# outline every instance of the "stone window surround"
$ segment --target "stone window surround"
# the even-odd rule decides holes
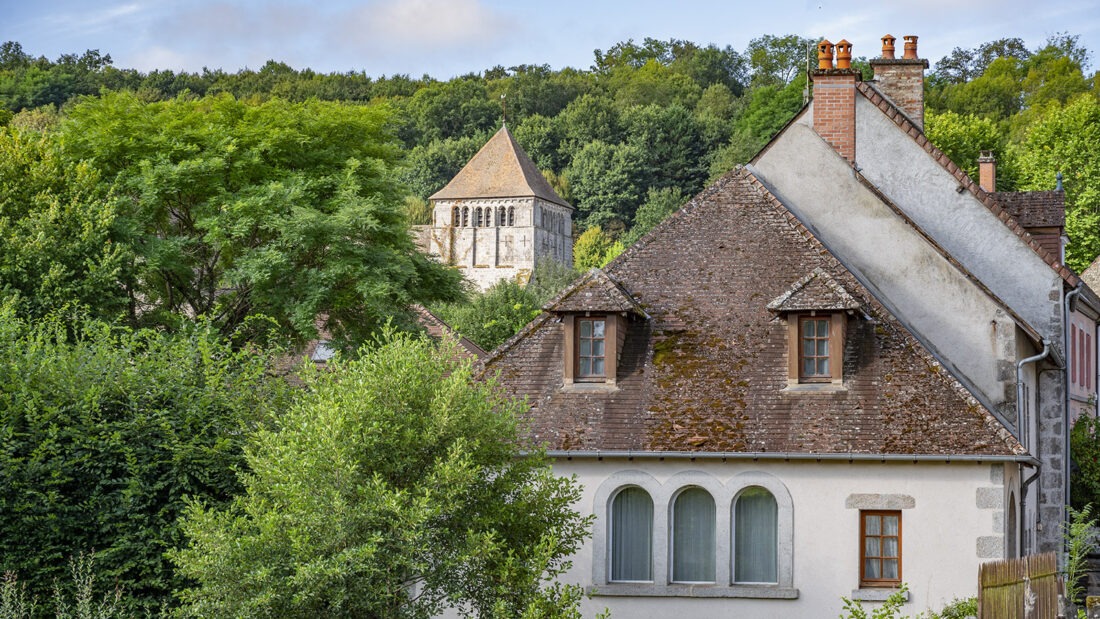
[[[600,596],[633,596],[797,599],[800,593],[793,585],[793,503],[787,487],[773,475],[758,471],[748,471],[737,474],[724,483],[709,473],[692,470],[680,472],[661,483],[648,473],[638,470],[623,470],[610,475],[597,489],[593,506],[596,519],[593,530],[593,585],[589,590],[590,594]],[[777,504],[778,583],[745,585],[732,583],[733,554],[732,550],[733,502],[741,491],[752,486],[762,487],[772,494]],[[670,524],[674,498],[687,487],[699,487],[709,492],[715,501],[717,518],[715,534],[716,571],[714,584],[680,584],[671,582]],[[609,581],[608,544],[611,502],[618,491],[627,487],[637,487],[646,491],[654,502],[652,583],[617,583]]]
[[[857,494],[848,495],[845,502],[845,508],[857,510],[858,518],[855,526],[860,527],[859,522],[862,518],[862,510],[889,511],[897,511],[903,515],[903,510],[915,508],[915,498],[909,495],[897,494]],[[884,601],[898,590],[893,587],[873,587],[865,586],[851,591],[850,599],[861,601]],[[907,591],[903,596],[906,601],[910,600],[910,595]],[[857,536],[861,545],[862,537]]]

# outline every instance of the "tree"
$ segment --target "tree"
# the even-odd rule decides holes
[[[631,220],[642,196],[646,156],[639,146],[631,144],[610,144],[600,141],[593,141],[582,148],[577,154],[568,170],[569,183],[578,211],[583,218],[580,224],[585,227],[611,223],[618,227],[623,227]]]
[[[991,150],[999,160],[997,172],[999,190],[1009,190],[1014,184],[1015,175],[1007,150],[1008,137],[1002,126],[989,119],[970,115],[961,115],[949,111],[941,113],[927,111],[925,115],[925,133],[929,139],[933,143],[972,178],[978,178],[978,169],[977,160],[982,150]]]
[[[235,350],[206,325],[193,325],[177,336],[148,330],[137,332],[60,315],[31,324],[18,318],[10,304],[0,306],[0,535],[0,566],[18,572],[34,593],[48,602],[55,578],[67,582],[67,561],[85,551],[96,551],[97,574],[123,588],[131,616],[173,605],[172,591],[186,583],[162,554],[183,542],[178,522],[189,496],[219,507],[241,489],[234,470],[242,466],[243,436],[283,408],[290,397],[284,381],[269,376],[269,357],[254,346]]]
[[[664,107],[655,105],[631,108],[623,114],[623,122],[626,128],[627,143],[637,147],[644,157],[646,189],[675,187],[685,193],[695,193],[701,189],[707,175],[707,154],[701,134],[701,127],[693,115],[684,107],[675,104]]]
[[[426,199],[446,185],[478,151],[488,140],[490,136],[486,131],[472,135],[433,141],[415,146],[407,154],[400,178],[412,191],[414,195],[422,199]]]
[[[807,67],[816,67],[816,40],[804,38],[794,35],[777,36],[767,35],[750,40],[745,55],[749,60],[751,82],[754,87],[768,85],[782,87],[793,82],[797,76],[806,74]]]
[[[513,280],[507,279],[498,282],[483,293],[475,294],[469,302],[445,304],[433,308],[440,318],[459,333],[473,341],[484,350],[491,351],[508,339],[539,314],[541,305],[535,295]]]
[[[667,217],[678,210],[685,201],[685,196],[676,188],[655,189],[651,188],[648,192],[646,200],[639,208],[636,213],[634,225],[622,241],[625,246],[631,245],[659,224]]]
[[[131,247],[122,241],[124,234],[119,228],[117,203],[103,192],[98,171],[86,164],[65,162],[53,137],[29,131],[0,129],[0,298],[16,297],[20,316],[37,320],[66,306],[76,306],[103,320],[116,321],[127,316],[129,300],[118,283],[130,269],[134,256]]]
[[[1100,101],[1085,93],[1064,107],[1053,104],[1030,126],[1023,141],[1014,151],[1020,177],[1018,187],[1022,190],[1049,190],[1054,188],[1056,174],[1060,172],[1064,175],[1066,210],[1066,232],[1071,240],[1066,249],[1066,264],[1081,273],[1100,253]]]
[[[544,585],[567,567],[566,558],[576,551],[590,523],[570,509],[580,496],[576,481],[554,477],[545,458],[523,439],[518,418],[523,406],[504,397],[492,381],[476,382],[449,341],[439,351],[426,339],[391,334],[350,362],[336,362],[334,371],[306,374],[306,393],[279,421],[277,429],[257,432],[246,455],[251,473],[241,479],[246,491],[226,510],[193,503],[183,523],[190,544],[171,555],[181,571],[198,584],[181,594],[190,614],[197,616],[362,617],[429,617],[451,604],[482,617],[555,616],[574,614],[580,588]]]
[[[69,157],[87,162],[110,184],[139,260],[132,278],[119,282],[131,299],[134,323],[172,326],[183,316],[209,316],[224,333],[233,333],[249,315],[260,313],[273,318],[288,336],[301,340],[316,337],[316,318],[327,315],[327,326],[337,340],[361,341],[391,318],[413,322],[407,306],[460,296],[459,275],[416,252],[409,234],[399,189],[394,180],[398,150],[387,130],[388,115],[384,109],[313,101],[295,105],[278,99],[250,104],[224,95],[144,103],[131,94],[115,93],[84,101],[71,110],[61,129]]]
[[[624,251],[625,247],[623,243],[615,240],[603,232],[599,225],[588,228],[574,243],[574,264],[576,269],[582,272],[595,268],[600,268],[604,266]]]

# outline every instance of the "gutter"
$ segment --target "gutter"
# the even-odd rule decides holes
[[[1021,463],[1037,468],[1040,464],[1031,454],[1015,455],[926,454],[873,454],[851,453],[803,453],[781,452],[700,452],[678,451],[577,451],[549,450],[544,453],[550,458],[570,460],[637,459],[657,459],[719,460],[822,461],[873,462],[934,462]]]
[[[1018,440],[1030,453],[1031,449],[1028,425],[1024,417],[1024,411],[1026,404],[1024,400],[1023,369],[1024,365],[1037,362],[1049,356],[1051,351],[1050,341],[1042,338],[1043,351],[1039,354],[1019,360],[1016,365],[1016,378],[1017,420],[1016,427]],[[1038,402],[1039,381],[1037,372],[1036,387],[1036,399]]]

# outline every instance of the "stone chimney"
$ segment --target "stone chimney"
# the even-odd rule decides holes
[[[996,191],[996,161],[991,150],[982,150],[978,159],[979,171],[979,185],[985,191],[991,193]]]
[[[870,60],[870,64],[874,72],[874,83],[877,89],[887,97],[923,131],[924,104],[923,95],[924,72],[929,66],[928,60],[917,57],[917,35],[905,35],[904,54],[900,59],[895,57],[895,37],[887,34],[883,38],[882,57]]]
[[[855,106],[856,84],[860,77],[860,71],[851,68],[851,44],[843,39],[835,46],[826,39],[818,44],[818,69],[811,74],[813,85],[813,129],[842,156],[850,162],[855,162]],[[834,50],[836,54],[836,63],[834,68]]]

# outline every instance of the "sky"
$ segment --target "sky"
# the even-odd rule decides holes
[[[323,73],[361,71],[371,76],[406,74],[444,79],[501,65],[548,64],[554,69],[591,67],[594,49],[607,49],[619,41],[674,38],[744,51],[750,40],[766,34],[849,40],[855,56],[877,57],[884,33],[896,35],[899,55],[902,35],[918,34],[919,55],[934,63],[956,47],[970,48],[1001,37],[1020,37],[1032,50],[1056,33],[1076,34],[1093,55],[1092,70],[1097,69],[1100,52],[1100,0],[874,0],[769,0],[750,2],[735,0],[557,0],[553,2],[510,0],[0,0],[0,41],[18,41],[26,53],[55,60],[62,54],[94,49],[111,56],[114,66],[147,72],[158,68],[180,71],[259,69],[268,59]]]

